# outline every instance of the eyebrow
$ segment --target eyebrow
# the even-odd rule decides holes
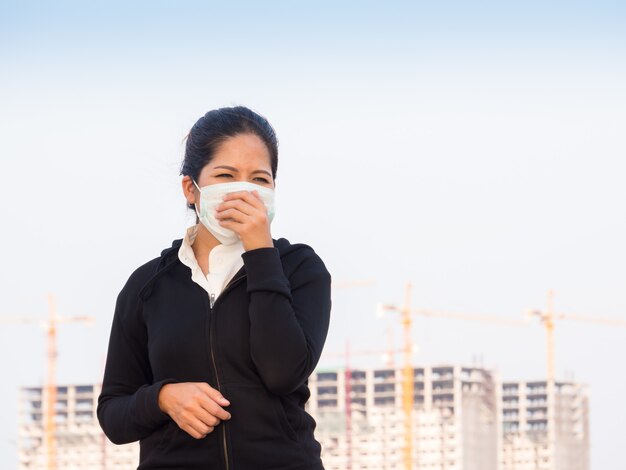
[[[238,172],[239,170],[233,167],[224,165],[222,165],[214,167],[214,169],[218,169],[220,168],[227,169],[234,172]],[[264,173],[271,177],[273,176],[268,172],[265,170],[256,170],[252,172],[252,174],[259,173]]]

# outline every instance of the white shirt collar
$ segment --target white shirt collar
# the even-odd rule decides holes
[[[205,289],[209,294],[213,294],[217,297],[228,282],[243,265],[243,260],[241,256],[245,251],[241,240],[234,244],[230,245],[219,244],[209,251],[209,272],[206,277],[200,267],[195,256],[192,246],[196,238],[199,225],[197,224],[188,228],[186,232],[178,252],[179,259],[185,265],[190,268],[191,272],[192,280]]]

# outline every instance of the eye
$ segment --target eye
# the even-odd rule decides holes
[[[254,178],[254,179],[263,183],[267,184],[271,183],[268,180],[268,179],[261,177],[258,177]]]
[[[232,175],[230,174],[218,174],[220,175],[215,176],[219,178],[220,177],[232,177]]]

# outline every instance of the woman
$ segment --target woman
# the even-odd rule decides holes
[[[319,360],[327,334],[330,314],[330,275],[318,255],[306,244],[292,244],[284,238],[273,239],[270,232],[278,154],[276,134],[267,120],[245,107],[213,109],[195,123],[187,137],[186,150],[181,172],[183,192],[190,208],[195,210],[199,221],[156,258],[134,271],[117,298],[103,383],[97,411],[100,424],[111,441],[118,444],[140,440],[140,469],[308,470],[321,469],[320,445],[314,437],[315,420],[303,410],[310,393],[306,382]]]

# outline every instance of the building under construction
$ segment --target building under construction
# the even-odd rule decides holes
[[[316,435],[323,447],[323,460],[327,470],[431,470],[589,470],[589,442],[588,391],[586,385],[572,382],[556,382],[550,399],[547,381],[500,382],[494,373],[482,368],[447,365],[413,368],[414,394],[410,446],[405,439],[403,396],[404,370],[396,368],[318,371],[310,378],[311,398],[306,406],[317,421]],[[412,458],[409,465],[403,457],[408,449]]]
[[[18,469],[57,470],[135,470],[138,464],[139,448],[138,443],[118,446],[111,443],[104,435],[99,425],[96,414],[97,399],[101,389],[100,385],[71,385],[56,387],[55,407],[50,422],[47,418],[48,389],[44,387],[29,387],[20,389],[18,447]]]
[[[498,470],[499,428],[496,379],[491,372],[482,368],[445,365],[433,367],[417,367],[413,369],[414,391],[410,443],[406,439],[404,421],[403,393],[404,370],[392,368],[343,371],[320,371],[314,374],[309,382],[312,392],[308,405],[310,413],[317,419],[316,435],[323,447],[323,460],[327,470],[373,469],[380,470],[403,470],[407,469],[406,452],[411,456],[410,463],[414,469]],[[350,399],[346,395],[346,390],[350,390]]]
[[[549,400],[547,381],[500,383],[494,373],[484,368],[452,365],[413,368],[413,412],[410,418],[410,444],[407,449],[406,420],[403,396],[405,372],[402,368],[318,370],[309,379],[311,395],[306,408],[317,421],[316,436],[322,445],[322,456],[326,470],[407,470],[406,453],[411,456],[409,469],[417,470],[589,470],[588,398],[586,385],[570,382],[556,382],[554,400]],[[56,386],[52,430],[46,425],[47,389],[40,387],[22,388],[20,394],[19,469],[92,470],[132,470],[138,466],[138,443],[120,446],[110,443],[101,431],[96,415],[97,398],[100,392],[100,385]]]
[[[571,382],[555,382],[553,395],[548,393],[548,384],[546,380],[529,382],[503,382],[502,387],[502,413],[503,431],[502,454],[502,470],[589,470],[589,439],[588,394],[587,385]]]

